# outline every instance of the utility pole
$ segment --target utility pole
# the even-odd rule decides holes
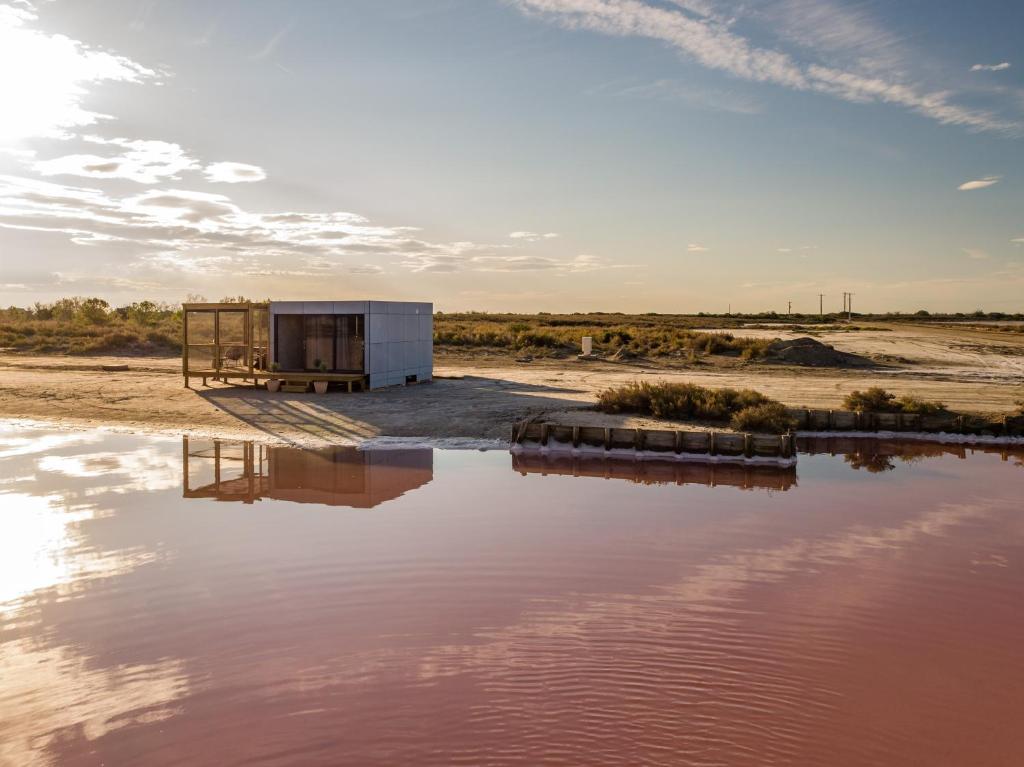
[[[848,308],[848,322],[852,320],[852,301],[853,293],[849,293]]]
[[[847,299],[848,293],[844,291],[843,294],[843,305],[842,312],[845,313],[847,308]]]
[[[819,314],[822,319],[823,317],[823,302],[824,294],[819,294]]]
[[[787,315],[791,315],[792,313],[792,300],[788,301],[788,306]]]

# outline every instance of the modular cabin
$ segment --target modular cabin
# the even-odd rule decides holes
[[[363,390],[432,380],[433,317],[431,303],[382,301],[274,301],[259,303],[184,303],[182,363],[186,387],[192,378],[217,379],[227,382],[282,382],[286,385],[305,387],[311,383],[326,382],[352,390],[354,385]]]

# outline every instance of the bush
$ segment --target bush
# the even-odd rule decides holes
[[[729,388],[712,389],[688,383],[650,382],[634,382],[610,388],[599,393],[597,408],[605,412],[614,413],[627,412],[645,414],[660,418],[726,421],[734,414],[747,408],[776,403],[761,393],[751,390],[737,390]]]
[[[896,395],[880,387],[872,387],[863,392],[855,390],[844,399],[843,405],[845,410],[878,413],[905,413],[925,415],[933,415],[947,411],[946,405],[938,401],[927,401],[911,395],[905,395],[897,399]]]
[[[773,433],[786,433],[796,426],[796,422],[785,406],[777,402],[770,402],[744,408],[734,413],[730,421],[730,426],[738,431]]]
[[[895,402],[896,395],[891,393],[880,387],[872,387],[863,392],[855,390],[844,398],[843,405],[845,410],[877,413],[884,412],[898,412],[898,406]]]
[[[948,411],[946,405],[938,401],[928,401],[920,399],[911,395],[905,395],[898,400],[899,412],[926,415],[934,415]]]

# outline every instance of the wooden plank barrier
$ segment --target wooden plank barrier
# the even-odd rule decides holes
[[[1024,416],[1008,415],[996,418],[950,413],[929,414],[905,413],[880,413],[798,408],[787,411],[794,420],[798,431],[839,432],[850,431],[873,432],[885,431],[898,432],[949,433],[984,436],[1024,436]]]
[[[533,444],[545,447],[561,446],[571,448],[591,447],[607,450],[629,450],[680,455],[700,455],[729,457],[742,459],[771,458],[793,459],[796,455],[794,438],[789,434],[779,435],[700,431],[659,430],[569,425],[530,421],[520,421],[512,427],[512,441],[514,445]]]

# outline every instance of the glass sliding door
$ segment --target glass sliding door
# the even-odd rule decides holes
[[[341,372],[363,372],[364,362],[363,315],[336,315],[337,326],[335,335],[336,369]]]
[[[334,369],[334,351],[333,347],[335,315],[304,315],[305,323],[305,369],[310,370],[316,370],[318,361],[324,362],[328,370]]]

